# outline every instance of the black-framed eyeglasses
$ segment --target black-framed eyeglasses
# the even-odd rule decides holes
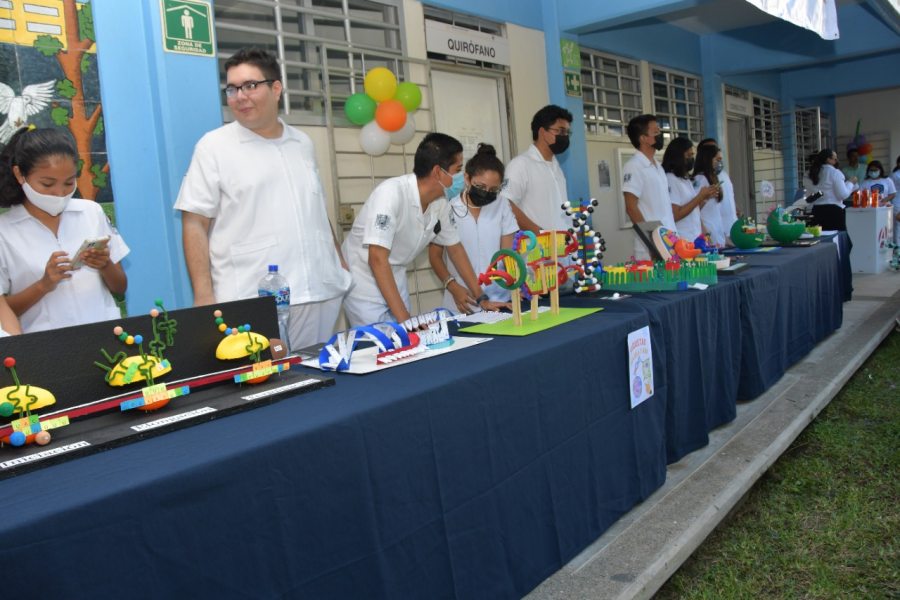
[[[232,85],[230,84],[225,86],[224,91],[226,98],[233,98],[237,96],[238,91],[242,91],[246,94],[248,94],[256,89],[259,85],[266,84],[271,84],[275,82],[275,79],[268,79],[260,81],[247,81],[238,86]]]
[[[559,128],[548,128],[548,132],[549,131],[555,135],[571,136],[571,129]]]

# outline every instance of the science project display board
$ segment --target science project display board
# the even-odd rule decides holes
[[[258,298],[167,312],[161,303],[139,316],[0,339],[0,479],[273,402],[289,394],[296,394],[333,384],[330,378],[291,371],[290,366],[299,363],[298,357],[279,357],[280,344],[274,339],[278,331],[274,298]]]

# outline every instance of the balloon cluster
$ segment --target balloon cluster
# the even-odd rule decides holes
[[[415,136],[416,128],[412,113],[420,106],[422,96],[419,87],[411,82],[398,83],[396,77],[388,68],[377,67],[367,72],[364,81],[365,93],[353,93],[345,103],[345,114],[352,123],[363,126],[359,136],[360,147],[370,156],[379,156],[385,153],[392,144],[404,145]]]
[[[852,149],[856,149],[858,153],[858,159],[861,164],[866,164],[872,160],[871,153],[873,149],[873,145],[867,142],[865,136],[860,133],[861,120],[857,120],[855,135],[847,147],[848,152]]]
[[[864,135],[858,135],[854,138],[854,142],[848,145],[848,151],[854,147],[857,149],[859,156],[859,163],[866,164],[872,160],[871,153],[873,149],[873,144],[866,142]]]

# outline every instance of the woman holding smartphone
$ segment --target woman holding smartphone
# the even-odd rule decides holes
[[[709,234],[712,244],[719,247],[724,247],[726,243],[732,223],[723,223],[722,218],[722,212],[719,205],[724,201],[724,196],[718,176],[717,165],[722,164],[722,157],[720,149],[716,146],[708,144],[699,146],[693,172],[693,181],[695,188],[701,189],[711,185],[715,190],[711,200],[700,210],[700,217],[704,231]]]
[[[71,135],[64,129],[19,129],[0,153],[0,206],[11,208],[0,217],[0,287],[11,309],[18,317],[25,333],[118,318],[121,314],[112,295],[124,293],[128,281],[120,262],[130,251],[98,204],[92,201],[74,198],[77,170],[77,149]],[[80,252],[86,241],[91,248]]]

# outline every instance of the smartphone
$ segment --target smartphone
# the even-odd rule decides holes
[[[108,244],[109,240],[109,236],[103,236],[103,237],[92,239],[86,239],[81,245],[74,255],[74,259],[71,266],[74,270],[84,265],[83,256],[84,252],[88,250],[99,250],[105,248]]]

